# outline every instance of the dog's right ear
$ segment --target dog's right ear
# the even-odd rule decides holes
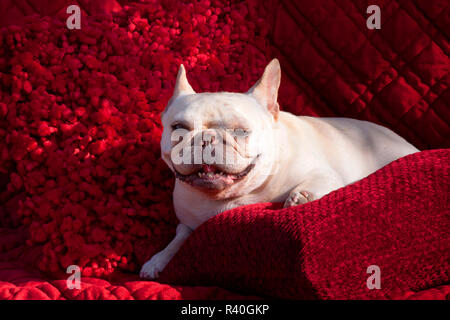
[[[274,119],[278,119],[279,109],[279,105],[277,101],[278,94],[278,90],[280,85],[281,75],[281,71],[280,64],[278,59],[274,58],[266,67],[262,76],[256,83],[252,88],[250,88],[247,94],[252,95],[259,103],[259,104],[265,108],[273,115]]]
[[[181,95],[194,94],[196,93],[193,89],[189,83],[187,79],[185,67],[182,63],[179,68],[175,85],[173,94],[166,107],[161,116],[165,113],[173,101]]]

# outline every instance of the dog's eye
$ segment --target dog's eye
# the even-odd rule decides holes
[[[240,129],[235,129],[234,131],[234,135],[237,137],[245,137],[249,135],[250,134],[250,130],[243,129],[239,128]]]
[[[172,130],[182,129],[189,130],[185,124],[181,123],[173,123],[171,126]]]

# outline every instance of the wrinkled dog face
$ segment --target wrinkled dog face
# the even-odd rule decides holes
[[[264,182],[273,165],[276,149],[273,138],[278,110],[276,98],[279,82],[279,63],[275,59],[267,68],[262,78],[246,93],[195,93],[187,80],[184,67],[180,67],[173,96],[161,117],[164,129],[161,141],[162,157],[176,175],[177,183],[181,183],[188,188],[194,188],[212,197],[222,199],[238,196],[251,192]],[[274,90],[270,85],[277,87]]]

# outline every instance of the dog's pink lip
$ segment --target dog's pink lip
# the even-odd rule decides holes
[[[206,164],[203,164],[202,166],[202,170],[206,173],[218,171],[215,166]]]
[[[253,169],[257,160],[261,154],[258,154],[253,160],[245,169],[238,173],[234,174],[221,171],[217,166],[213,165],[206,164],[202,164],[199,170],[190,174],[185,175],[180,173],[174,168],[174,172],[177,179],[194,187],[208,191],[218,191],[222,190],[247,176],[249,172]]]
[[[234,180],[238,180],[241,179],[248,174],[255,165],[254,163],[249,164],[244,170],[236,174],[227,173],[219,170],[217,167],[210,165],[202,165],[201,169],[191,174],[185,175],[181,174],[175,169],[174,169],[176,177],[177,178],[183,181],[187,181],[189,180],[196,179],[211,180],[221,178],[221,177],[226,178],[230,178]]]

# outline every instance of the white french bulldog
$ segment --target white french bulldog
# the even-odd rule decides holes
[[[143,278],[156,279],[192,231],[211,217],[238,206],[263,202],[284,202],[285,208],[318,199],[331,192],[363,178],[396,159],[418,151],[415,147],[390,130],[370,122],[344,118],[319,118],[293,115],[279,110],[277,98],[281,75],[279,60],[274,59],[267,66],[260,80],[247,93],[196,93],[188,82],[183,64],[179,70],[173,96],[162,114],[163,132],[161,140],[162,157],[176,176],[173,200],[176,214],[180,222],[176,230],[176,236],[165,249],[155,255],[143,265],[139,275]],[[213,156],[198,159],[196,150]]]

